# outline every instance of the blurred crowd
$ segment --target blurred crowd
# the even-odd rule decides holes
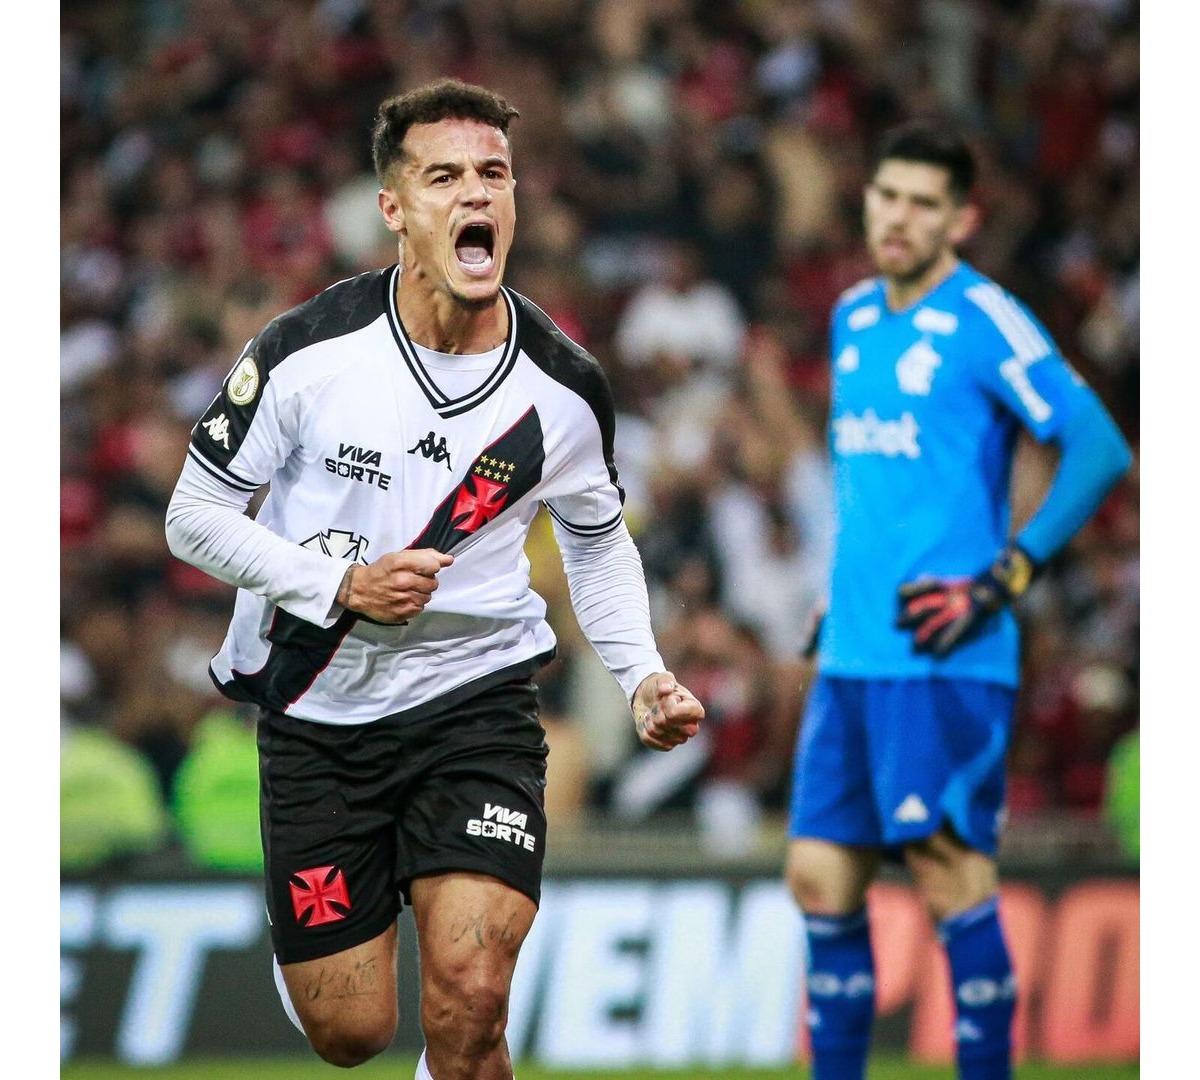
[[[916,116],[946,117],[970,133],[981,159],[984,226],[964,254],[1031,305],[1136,444],[1138,413],[1138,5],[1121,0],[76,0],[61,7],[62,677],[64,812],[70,780],[84,834],[99,836],[93,790],[124,770],[152,818],[138,844],[196,841],[200,763],[233,762],[229,785],[253,784],[251,723],[215,696],[205,668],[227,625],[232,592],[168,556],[162,520],[191,429],[248,339],[271,318],[337,279],[396,261],[395,244],[378,219],[368,146],[372,112],[383,97],[444,74],[496,88],[522,111],[513,128],[519,223],[508,283],[534,299],[608,369],[618,406],[617,463],[628,494],[627,516],[646,565],[656,629],[668,664],[707,704],[706,735],[669,756],[638,753],[624,701],[575,626],[548,526],[539,520],[529,542],[536,586],[549,603],[561,654],[541,678],[551,755],[550,811],[634,823],[666,808],[691,811],[714,851],[743,851],[760,820],[783,807],[807,670],[799,655],[831,546],[830,482],[823,429],[828,403],[826,320],[837,293],[871,272],[860,239],[861,194],[872,144],[886,126]],[[1026,598],[1025,675],[1011,760],[1011,814],[1101,814],[1112,747],[1138,723],[1139,486],[1136,468]],[[1054,458],[1026,445],[1015,470],[1014,513],[1027,517],[1041,497]],[[84,842],[78,866],[121,851],[119,840]]]

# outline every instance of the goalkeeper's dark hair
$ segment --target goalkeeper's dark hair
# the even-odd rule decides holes
[[[936,126],[927,122],[917,121],[894,128],[884,134],[877,148],[871,172],[873,177],[885,161],[898,160],[931,165],[947,169],[950,190],[957,202],[965,201],[971,193],[975,180],[976,168],[973,154],[965,139],[958,132],[943,126]]]
[[[385,100],[378,108],[372,131],[372,153],[375,169],[380,183],[386,186],[393,165],[404,160],[403,142],[409,128],[415,124],[431,124],[447,119],[476,120],[498,128],[507,138],[510,121],[519,116],[519,112],[492,90],[446,77]]]

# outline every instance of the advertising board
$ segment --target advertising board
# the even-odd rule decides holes
[[[778,1064],[805,1057],[802,921],[779,879],[589,877],[550,879],[514,979],[508,1034],[513,1056],[560,1067],[711,1064]],[[61,892],[62,1056],[109,1055],[142,1065],[169,1062],[184,1055],[302,1052],[301,1039],[282,1014],[271,977],[269,936],[258,882],[226,880],[124,884],[68,883]],[[1002,907],[1021,994],[1015,1029],[1018,1056],[1061,1062],[1136,1060],[1139,1048],[1139,885],[1133,877],[1104,877],[1044,885],[1031,878],[1004,886]],[[927,917],[910,887],[885,881],[873,887],[868,901],[877,963],[877,1045],[906,1049],[918,1061],[952,1060],[952,1012],[946,965]],[[400,1048],[418,1050],[415,938],[410,916],[400,918]]]

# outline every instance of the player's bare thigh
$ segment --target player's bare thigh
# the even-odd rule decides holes
[[[414,879],[411,885],[412,906],[416,920],[421,961],[422,995],[422,1026],[426,1036],[429,1064],[435,1077],[467,1075],[481,1080],[512,1075],[504,1037],[510,984],[519,951],[538,909],[527,896],[487,874],[456,872]]]
[[[281,965],[288,993],[311,1043],[321,1056],[335,1064],[355,1064],[377,1054],[388,1046],[394,1036],[397,1021],[396,928],[394,923],[375,938],[341,952],[310,961]]]
[[[993,858],[965,844],[951,833],[943,830],[922,841],[905,846],[905,860],[917,888],[934,918],[941,920],[968,910],[992,896],[998,890],[998,874],[996,862]]]
[[[852,847],[814,838],[802,837],[790,841],[786,864],[786,875],[789,887],[802,910],[810,914],[831,915],[851,914],[864,906],[866,890],[877,873],[881,859],[880,853],[869,849]]]

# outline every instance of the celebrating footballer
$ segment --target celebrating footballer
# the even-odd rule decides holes
[[[704,715],[700,703],[665,670],[653,638],[641,562],[622,518],[622,492],[613,463],[614,410],[605,374],[533,302],[501,285],[517,216],[509,125],[518,112],[489,90],[445,79],[382,103],[372,140],[383,220],[399,241],[399,263],[340,282],[269,323],[244,349],[214,402],[197,424],[167,518],[172,552],[238,589],[228,636],[210,666],[213,680],[228,697],[257,705],[266,891],[279,990],[285,1007],[320,1056],[337,1066],[355,1066],[389,1045],[397,1023],[396,920],[402,901],[413,909],[420,953],[421,1023],[426,1042],[415,1080],[509,1080],[513,1075],[504,1033],[513,966],[537,910],[546,837],[543,795],[547,754],[532,676],[556,648],[542,599],[531,590],[523,541],[541,505],[550,513],[580,625],[628,697],[641,743],[665,752],[694,736]],[[244,514],[251,496],[267,483],[271,488],[255,519]]]

